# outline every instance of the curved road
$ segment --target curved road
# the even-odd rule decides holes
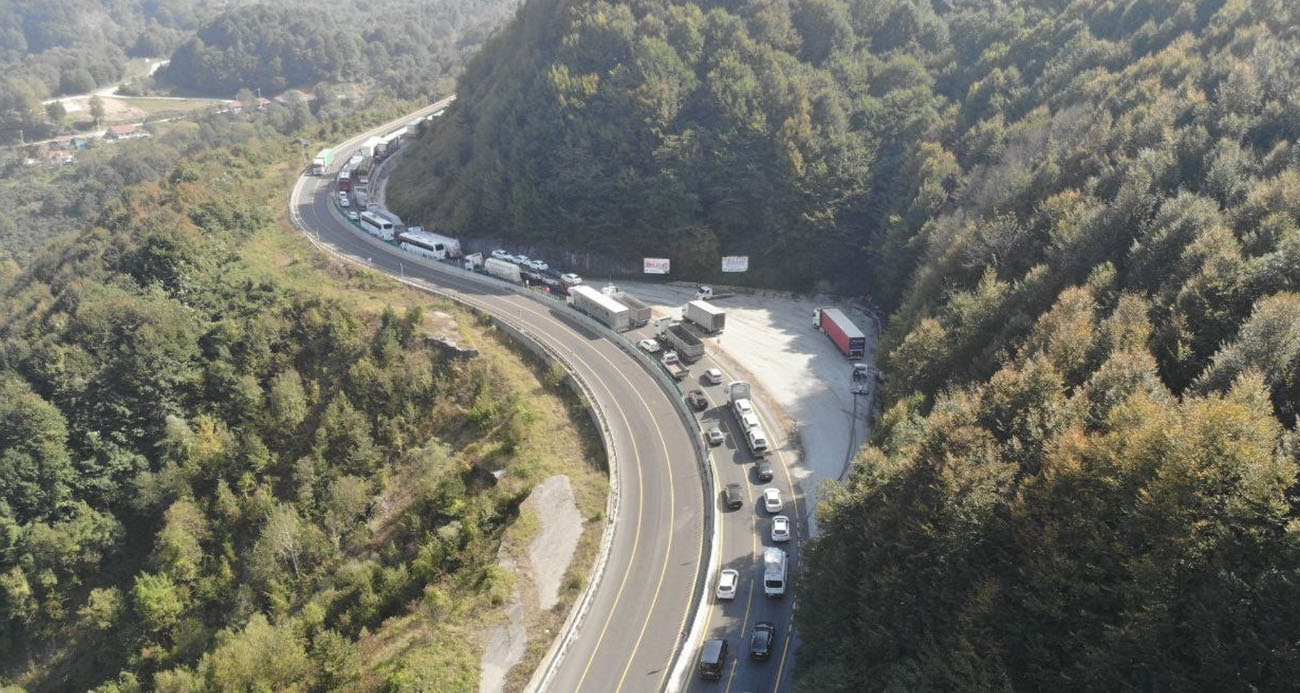
[[[304,176],[297,181],[290,200],[291,217],[300,228],[337,253],[361,259],[381,271],[431,285],[435,291],[492,314],[521,329],[563,357],[585,383],[605,417],[612,446],[611,465],[616,465],[618,500],[607,565],[583,619],[545,683],[547,690],[601,693],[656,691],[667,685],[674,655],[682,646],[707,561],[705,534],[710,509],[718,504],[710,491],[713,482],[702,475],[696,451],[696,432],[684,426],[676,405],[640,363],[601,331],[592,330],[569,309],[557,303],[550,305],[492,280],[445,265],[420,259],[360,233],[338,213],[332,202],[334,175]],[[347,152],[366,137],[395,128],[417,116],[431,113],[450,102],[446,100],[360,135],[336,147],[341,154]]]

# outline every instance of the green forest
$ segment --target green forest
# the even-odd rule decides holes
[[[418,141],[419,156],[403,156],[388,197],[402,215],[457,232],[592,249],[624,257],[668,256],[683,278],[710,278],[721,253],[750,255],[748,282],[804,290],[825,286],[869,299],[890,316],[882,344],[883,414],[846,482],[831,487],[798,579],[798,680],[801,690],[1273,690],[1293,688],[1300,672],[1300,626],[1288,613],[1300,598],[1297,411],[1300,407],[1300,130],[1300,6],[1281,0],[945,0],[744,0],[736,3],[535,0],[468,66],[443,127]]]
[[[434,338],[425,300],[370,275],[300,258],[311,251],[276,223],[300,153],[296,140],[244,125],[253,136],[178,159],[161,177],[126,187],[106,203],[86,231],[54,240],[23,264],[0,263],[0,685],[31,691],[470,690],[478,675],[479,629],[509,593],[513,579],[498,567],[498,554],[532,485],[561,468],[603,508],[603,478],[579,403],[557,385],[564,374],[525,364],[487,323],[442,303],[436,312],[480,352],[468,358]],[[580,565],[562,595],[569,601],[582,583]],[[499,483],[484,483],[483,469],[505,471]],[[328,138],[327,126],[296,134]]]
[[[153,58],[166,56],[199,26],[230,6],[253,1],[160,0],[105,3],[97,0],[0,0],[0,123],[0,141],[18,141],[20,129],[26,141],[53,135],[59,128],[61,117],[53,117],[42,106],[42,100],[53,95],[86,93],[122,79],[130,58]]]
[[[175,94],[232,98],[243,89],[263,91],[270,98],[291,87],[311,91],[318,97],[334,97],[328,87],[339,82],[357,83],[370,96],[425,100],[450,91],[453,78],[471,54],[515,8],[518,0],[395,0],[318,3],[303,1],[264,3],[257,0],[159,0],[104,3],[93,0],[0,0],[0,138],[0,142],[31,141],[93,127],[91,118],[68,124],[64,109],[41,101],[62,94],[82,94],[124,80],[130,59],[167,58],[172,62],[153,76],[132,76],[119,90],[126,95]]]
[[[381,3],[350,2],[339,5],[294,4],[252,5],[222,14],[198,30],[195,36],[182,43],[171,56],[171,63],[158,75],[161,82],[195,93],[224,97],[244,88],[276,93],[290,87],[309,88],[321,82],[368,81],[403,99],[432,95],[443,84],[498,24],[508,18],[516,3],[512,0],[474,0],[429,2],[425,0],[387,0]]]

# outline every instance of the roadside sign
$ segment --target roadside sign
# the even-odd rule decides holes
[[[643,258],[643,272],[646,274],[668,274],[670,269],[670,260],[665,258]]]
[[[748,270],[748,256],[723,256],[721,260],[721,271],[725,273],[744,272]]]

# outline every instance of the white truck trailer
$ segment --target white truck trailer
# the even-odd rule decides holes
[[[716,334],[722,332],[725,325],[725,311],[702,300],[695,300],[687,303],[683,309],[683,319],[696,325],[707,334]]]
[[[629,309],[622,304],[598,290],[586,285],[579,285],[569,288],[567,302],[581,312],[590,316],[614,330],[620,332],[629,330]]]
[[[770,441],[759,422],[757,414],[753,407],[751,396],[751,387],[749,383],[744,381],[735,381],[728,385],[729,399],[733,413],[740,428],[743,432],[746,443],[754,457],[761,458],[767,455],[770,450]]]
[[[483,268],[487,274],[512,283],[522,283],[521,275],[519,266],[513,263],[493,258],[489,258],[484,261]]]
[[[763,562],[764,568],[764,593],[767,598],[779,598],[785,596],[788,573],[788,559],[786,554],[783,550],[769,546],[764,552]]]
[[[608,295],[624,305],[629,309],[629,324],[631,328],[637,328],[648,324],[651,318],[651,310],[650,306],[615,286],[611,285],[602,290]]]

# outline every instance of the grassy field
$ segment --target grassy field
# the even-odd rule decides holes
[[[391,620],[362,640],[367,670],[354,689],[375,690],[396,679],[411,690],[468,691],[477,689],[480,659],[491,628],[506,621],[506,596],[517,586],[523,598],[529,644],[523,661],[511,671],[508,689],[520,690],[565,620],[569,610],[586,583],[600,543],[608,485],[600,438],[580,400],[559,383],[561,371],[546,366],[481,317],[449,301],[407,287],[387,277],[327,258],[291,227],[281,194],[273,201],[281,223],[251,238],[239,251],[254,273],[263,273],[288,286],[338,299],[347,305],[363,320],[376,320],[386,305],[402,310],[416,304],[423,308],[426,330],[435,333],[453,332],[457,342],[480,352],[476,361],[499,373],[517,394],[525,415],[515,417],[524,427],[513,450],[501,450],[499,445],[469,445],[455,453],[472,461],[506,465],[509,474],[499,483],[509,491],[522,494],[553,474],[568,476],[585,526],[564,581],[559,606],[541,611],[535,600],[536,589],[528,569],[528,544],[540,526],[540,518],[525,510],[506,530],[501,548],[520,568],[515,575],[501,574],[498,587],[485,594],[455,594],[446,608],[434,616],[421,609]],[[265,190],[289,191],[296,175],[296,168],[287,164],[277,167],[265,183]]]
[[[104,100],[120,101],[129,109],[143,112],[148,115],[153,115],[170,112],[183,113],[212,107],[218,103],[217,101],[201,99],[167,99],[151,97],[113,97]]]

